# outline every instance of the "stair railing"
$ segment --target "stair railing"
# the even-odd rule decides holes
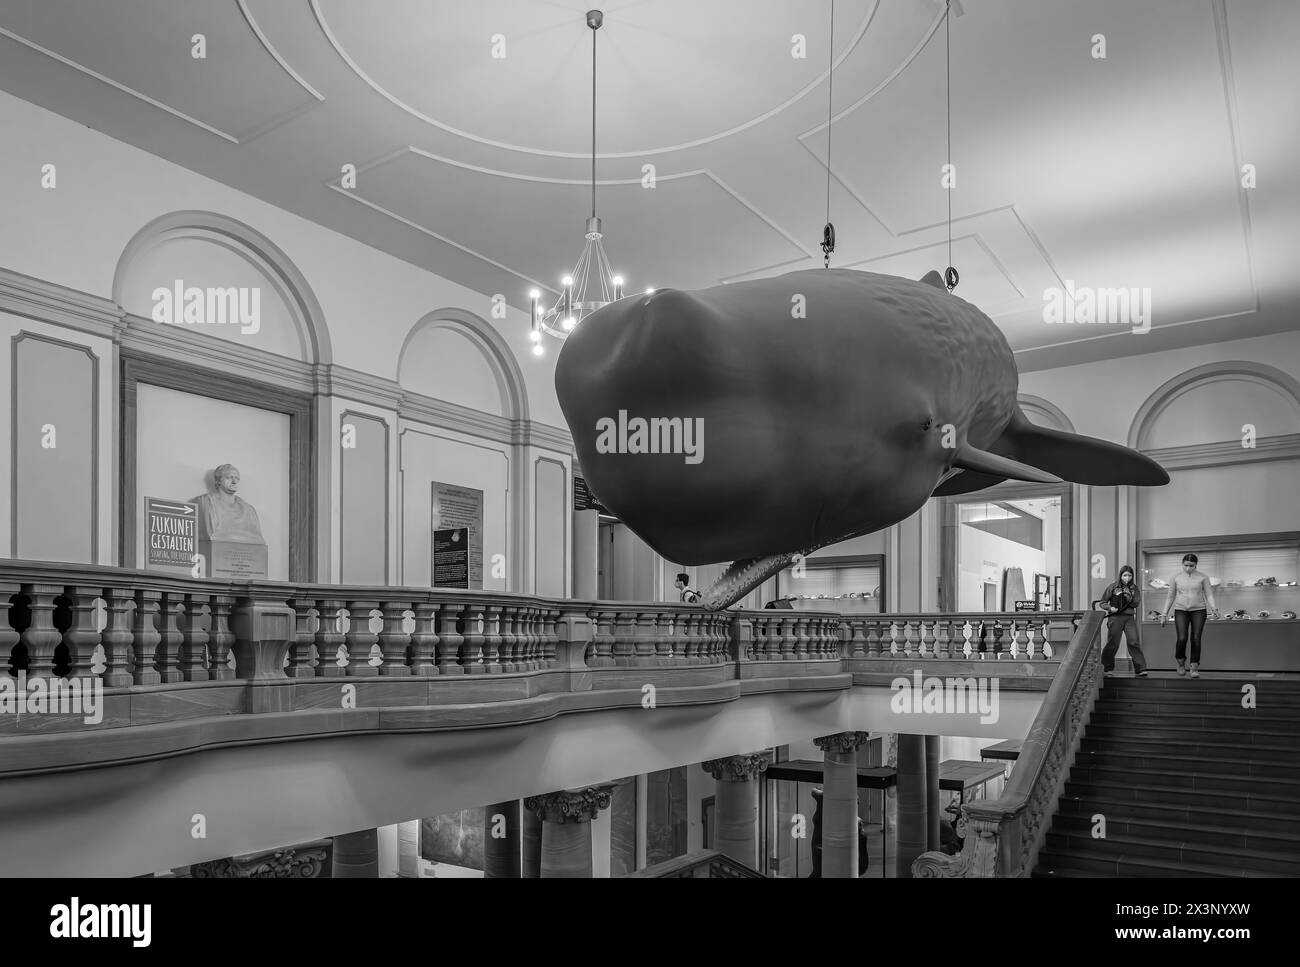
[[[1085,611],[1024,743],[1003,795],[996,800],[975,800],[961,807],[965,830],[963,851],[955,857],[936,851],[922,853],[913,864],[913,877],[965,878],[1026,877],[1032,872],[1069,772],[1100,689],[1101,628],[1104,615],[1097,611]]]

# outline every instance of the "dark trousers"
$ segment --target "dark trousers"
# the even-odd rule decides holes
[[[1136,620],[1134,614],[1126,615],[1109,615],[1108,620],[1108,640],[1102,652],[1103,671],[1113,671],[1115,658],[1122,634],[1127,641],[1129,654],[1133,662],[1136,675],[1145,670],[1147,664],[1140,645]]]
[[[1175,615],[1177,636],[1175,658],[1181,663],[1185,658],[1189,636],[1191,644],[1190,663],[1199,665],[1200,659],[1202,632],[1208,614],[1204,608],[1192,611],[1176,610]]]

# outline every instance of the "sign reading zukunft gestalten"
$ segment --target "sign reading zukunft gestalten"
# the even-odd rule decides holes
[[[432,540],[431,585],[435,587],[457,587],[479,590],[483,589],[483,491],[434,481],[431,485],[432,497]],[[452,532],[463,530],[465,583],[460,583],[459,562],[453,563],[452,557],[459,555]],[[442,581],[439,575],[439,550],[442,546]]]
[[[192,502],[145,497],[145,569],[190,573],[194,565],[197,548],[197,505]]]

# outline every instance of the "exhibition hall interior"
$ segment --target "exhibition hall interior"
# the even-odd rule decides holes
[[[1300,79],[1300,4],[1282,0],[690,0],[293,0],[0,0],[0,561],[0,876],[66,878],[969,878],[1290,877],[1300,870]]]

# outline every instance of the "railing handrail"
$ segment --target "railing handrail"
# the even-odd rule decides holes
[[[999,877],[1028,875],[1047,828],[1041,817],[1030,816],[1031,827],[1021,828],[1022,821],[1035,806],[1049,817],[1055,805],[1054,800],[1078,740],[1076,726],[1083,713],[1084,691],[1096,689],[1097,647],[1104,615],[1098,611],[1084,611],[1018,755],[1009,783],[997,800],[974,800],[961,808],[967,825],[963,853],[958,858],[931,852],[919,857],[914,871],[920,876]]]

